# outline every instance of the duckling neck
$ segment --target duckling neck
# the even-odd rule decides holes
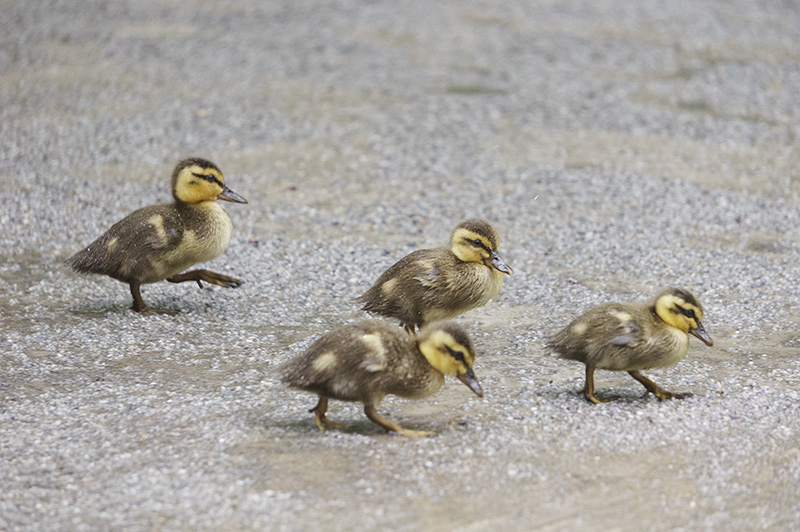
[[[445,381],[445,376],[443,372],[434,365],[429,357],[424,352],[417,343],[416,350],[419,363],[418,374],[412,378],[416,382],[415,391],[405,397],[412,398],[422,398],[427,397],[437,392],[443,385]]]
[[[176,207],[188,230],[192,231],[199,247],[206,251],[202,255],[214,258],[220,255],[228,247],[232,232],[232,222],[223,207],[215,200],[196,203],[177,202]]]

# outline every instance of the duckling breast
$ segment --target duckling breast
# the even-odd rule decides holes
[[[649,346],[652,352],[656,353],[659,355],[650,357],[649,366],[641,368],[643,369],[670,367],[683,360],[688,352],[689,344],[689,339],[688,334],[673,327],[667,327],[663,334],[652,338]]]
[[[450,319],[470,310],[484,305],[499,294],[503,281],[503,274],[482,264],[472,263],[462,263],[447,272],[443,283],[431,287],[424,297],[426,302],[422,305],[422,314],[425,322],[429,322]]]
[[[174,245],[163,247],[160,253],[155,253],[151,262],[156,276],[163,279],[181,272],[195,264],[207,262],[221,255],[229,247],[232,231],[232,223],[224,209],[216,201],[209,201],[193,205],[186,209],[181,209],[179,215],[179,223],[183,229],[180,240]]]
[[[493,268],[488,267],[484,267],[485,272],[484,273],[487,277],[485,282],[484,293],[485,301],[480,304],[484,304],[498,295],[504,282],[505,274]]]
[[[677,329],[668,326],[663,329],[650,330],[646,329],[640,340],[629,345],[609,345],[602,349],[597,350],[596,355],[588,357],[600,369],[620,371],[631,371],[670,367],[681,361],[687,355],[689,343],[688,335]]]
[[[450,283],[456,300],[462,300],[466,310],[484,305],[499,294],[504,281],[504,274],[493,268],[477,263],[464,263]]]
[[[390,378],[386,378],[386,393],[409,399],[422,399],[434,394],[442,387],[445,381],[443,374],[431,366],[420,353],[419,357],[397,359]]]

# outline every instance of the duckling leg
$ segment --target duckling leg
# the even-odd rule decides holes
[[[431,435],[435,433],[428,431],[419,431],[408,429],[404,429],[395,423],[381,418],[377,413],[374,405],[365,404],[364,411],[368,418],[372,421],[388,431],[397,433],[397,434],[408,437],[423,437]]]
[[[243,284],[243,281],[221,274],[202,269],[200,270],[195,270],[176,275],[166,279],[168,281],[172,283],[179,283],[189,281],[196,281],[201,288],[204,286],[200,283],[203,281],[220,286],[228,288],[236,288]]]
[[[426,322],[422,321],[416,324],[412,323],[401,323],[407,333],[414,335],[426,325]]]
[[[129,283],[131,294],[133,298],[133,304],[131,309],[142,314],[160,313],[167,314],[179,314],[179,311],[175,310],[160,309],[158,308],[150,307],[144,303],[140,293],[140,282],[133,281]]]
[[[319,430],[324,431],[326,426],[332,428],[341,429],[346,427],[346,424],[330,421],[332,420],[327,419],[326,415],[328,404],[328,398],[324,396],[320,396],[319,400],[316,406],[308,411],[315,413],[315,422]]]
[[[148,307],[144,302],[141,296],[140,291],[140,283],[136,282],[130,282],[129,285],[131,294],[133,298],[133,306],[130,308],[136,312],[141,312],[145,311]]]
[[[593,365],[587,364],[586,367],[585,380],[585,384],[583,392],[584,397],[590,402],[594,404],[600,404],[609,401],[607,400],[602,400],[596,397],[594,393],[594,385],[593,376],[595,368]]]
[[[644,376],[638,371],[627,371],[631,376],[642,384],[648,391],[652,393],[660,400],[665,400],[674,398],[681,399],[694,395],[690,392],[680,392],[682,393],[671,392],[659,387],[651,380]]]

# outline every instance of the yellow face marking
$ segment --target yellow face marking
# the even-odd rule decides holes
[[[458,228],[453,234],[451,242],[451,251],[461,260],[465,262],[482,262],[490,257],[492,249],[491,242],[484,237],[472,231],[462,228]]]
[[[198,165],[193,165],[181,170],[175,183],[175,196],[181,201],[188,203],[198,203],[206,201],[216,200],[217,196],[223,191],[221,184],[224,185],[224,178],[220,172],[211,168],[204,168]],[[209,176],[211,180],[197,176]]]
[[[312,364],[313,369],[319,372],[325,371],[331,369],[338,363],[335,353],[330,351],[322,354],[317,357]]]
[[[701,309],[671,294],[665,294],[656,301],[656,313],[665,323],[682,331],[686,332],[697,327],[699,323],[702,319],[703,313]],[[695,318],[688,317],[684,314],[684,310],[693,310],[695,314]]]
[[[157,214],[148,219],[148,223],[154,228],[156,236],[158,240],[160,247],[167,246],[168,240],[164,226],[163,219],[161,215]]]
[[[420,350],[432,367],[444,374],[452,376],[463,375],[472,364],[473,360],[472,355],[466,347],[458,343],[450,334],[443,330],[438,330],[433,333],[418,346]],[[462,355],[464,361],[458,360],[451,354],[449,350]]]
[[[106,243],[106,247],[109,252],[113,252],[116,248],[118,244],[118,237],[114,237]]]

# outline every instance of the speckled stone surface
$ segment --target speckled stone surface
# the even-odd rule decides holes
[[[0,530],[393,530],[790,530],[800,528],[800,97],[800,9],[792,2],[775,1],[391,2],[334,2],[22,1],[6,0],[0,24],[0,280]],[[363,316],[352,302],[387,266],[416,248],[444,245],[455,223],[476,215],[490,220],[500,235],[500,254],[515,269],[496,300],[457,319],[475,341],[484,400],[453,379],[427,401],[387,398],[379,410],[406,427],[437,432],[428,439],[389,436],[365,418],[358,405],[331,403],[330,418],[348,423],[347,430],[318,432],[309,412],[316,398],[281,386],[273,371],[324,332]],[[187,156],[208,157],[221,167],[231,188],[249,199],[249,205],[224,204],[235,225],[230,249],[206,267],[247,281],[239,290],[161,283],[142,287],[145,302],[182,311],[179,316],[135,316],[126,286],[110,279],[71,274],[61,262],[134,208],[169,200],[169,176],[174,163]],[[685,286],[701,300],[714,347],[692,340],[688,358],[673,368],[645,372],[666,389],[695,392],[688,400],[659,402],[626,374],[597,371],[596,387],[621,399],[595,407],[582,399],[583,366],[557,359],[543,347],[546,336],[595,303],[648,298],[666,286]]]

